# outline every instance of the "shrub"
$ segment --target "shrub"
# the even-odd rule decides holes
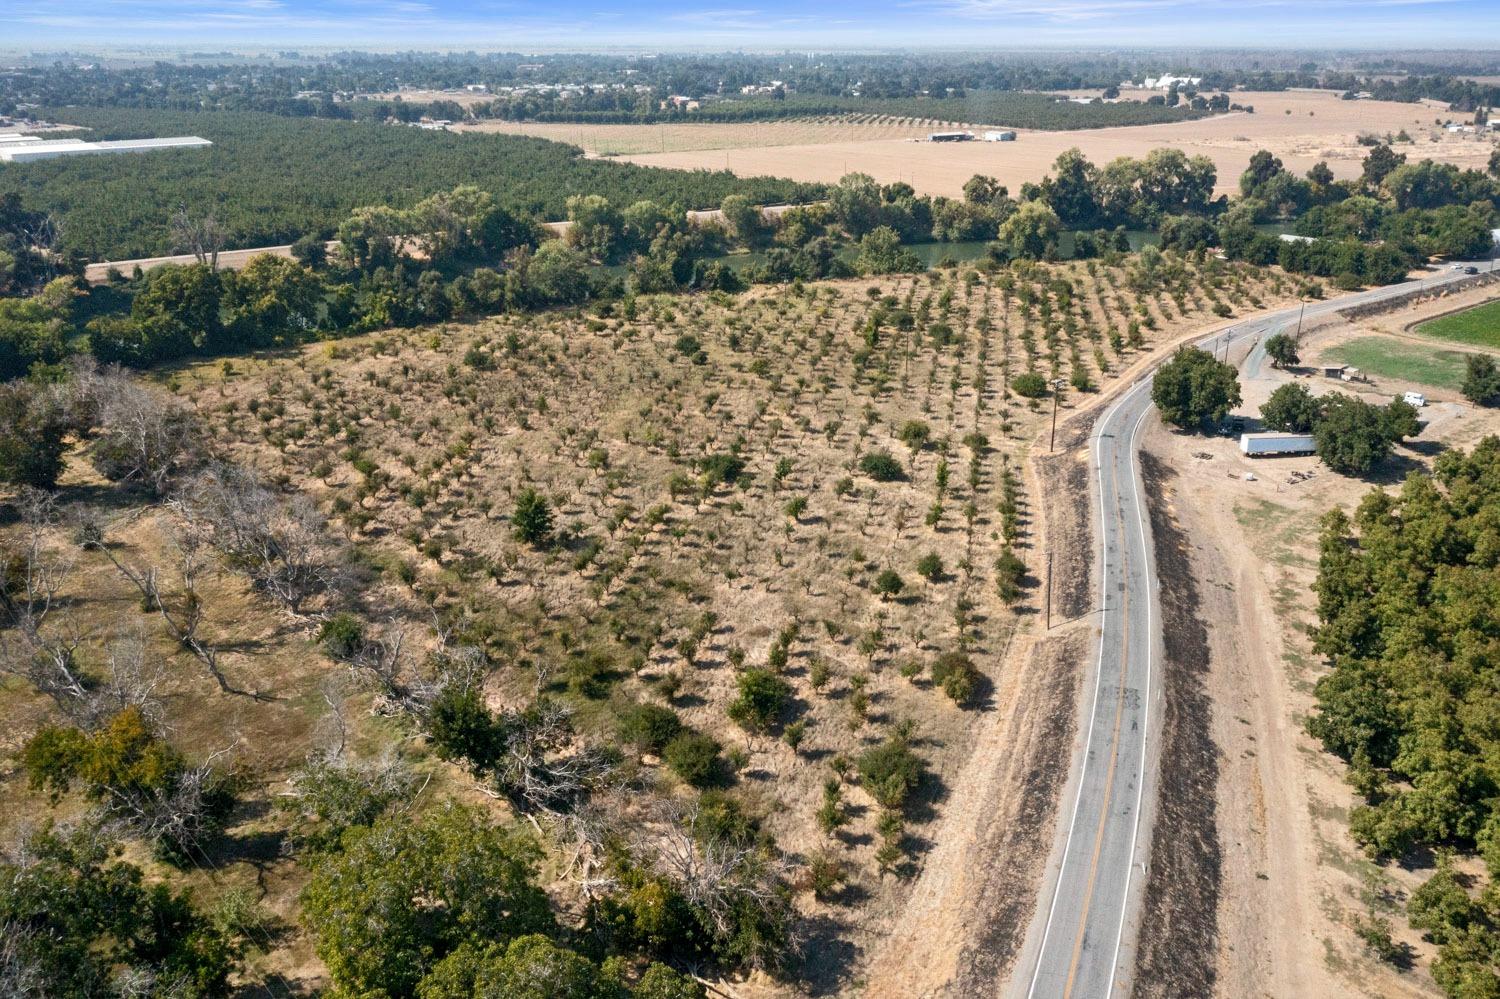
[[[721,747],[718,741],[707,735],[689,731],[681,733],[666,743],[663,753],[663,761],[682,780],[695,787],[705,787],[717,781],[721,775],[722,763],[720,756]]]
[[[886,482],[899,481],[905,479],[905,474],[900,462],[886,451],[874,451],[864,455],[861,459],[859,467],[862,472],[878,482]]]
[[[340,612],[324,622],[319,630],[318,639],[329,656],[337,660],[351,660],[364,649],[364,635],[362,622],[353,614],[346,612]]]
[[[1047,380],[1039,373],[1032,371],[1028,371],[1016,375],[1011,378],[1010,387],[1016,394],[1026,398],[1038,398],[1047,393]]]
[[[49,488],[54,486],[63,468],[63,456],[68,448],[65,440],[66,426],[61,409],[48,400],[43,391],[27,383],[18,381],[0,385],[0,425],[6,428],[0,435],[0,481],[12,484]]]
[[[935,659],[931,668],[932,680],[957,704],[961,706],[968,704],[977,688],[980,677],[979,672],[968,655],[955,651],[942,654]]]
[[[924,778],[926,771],[925,762],[912,751],[906,740],[893,737],[865,751],[858,759],[856,768],[866,789],[882,807],[895,811],[903,808],[910,794]]]
[[[884,600],[899,595],[905,587],[904,582],[898,573],[891,569],[886,569],[877,575],[873,584],[874,591]]]
[[[684,729],[682,723],[676,712],[670,708],[651,704],[637,704],[623,711],[618,719],[618,730],[621,739],[639,749],[659,752]]]
[[[738,695],[728,708],[729,717],[738,724],[750,731],[764,731],[783,710],[791,692],[789,684],[768,670],[752,668],[741,674],[738,680]]]

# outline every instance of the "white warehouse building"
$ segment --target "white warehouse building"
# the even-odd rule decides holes
[[[19,163],[75,155],[146,152],[170,148],[206,148],[212,145],[211,141],[195,136],[154,138],[90,142],[74,138],[68,139],[42,140],[32,136],[5,136],[0,142],[0,162]]]

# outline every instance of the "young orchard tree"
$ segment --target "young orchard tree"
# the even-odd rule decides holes
[[[553,529],[553,518],[548,500],[534,489],[528,487],[518,496],[511,519],[515,536],[518,540],[536,547],[543,547],[551,541]]]

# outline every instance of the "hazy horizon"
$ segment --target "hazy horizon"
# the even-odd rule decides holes
[[[816,0],[703,7],[675,0],[653,4],[560,0],[539,13],[537,5],[479,0],[79,0],[61,8],[49,0],[15,0],[0,11],[0,32],[5,50],[96,48],[162,50],[191,46],[230,50],[269,46],[328,48],[585,51],[606,49],[699,50],[804,48],[843,49],[1125,48],[1244,47],[1254,37],[1256,49],[1500,48],[1500,5],[1484,0],[1336,0],[1309,4],[1292,0],[1060,0],[1050,3],[1002,0],[883,0],[858,7]]]

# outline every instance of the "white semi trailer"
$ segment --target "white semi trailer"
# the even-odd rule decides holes
[[[1240,449],[1243,454],[1252,457],[1314,454],[1316,450],[1315,442],[1312,435],[1296,434],[1279,432],[1242,433],[1240,441]]]

